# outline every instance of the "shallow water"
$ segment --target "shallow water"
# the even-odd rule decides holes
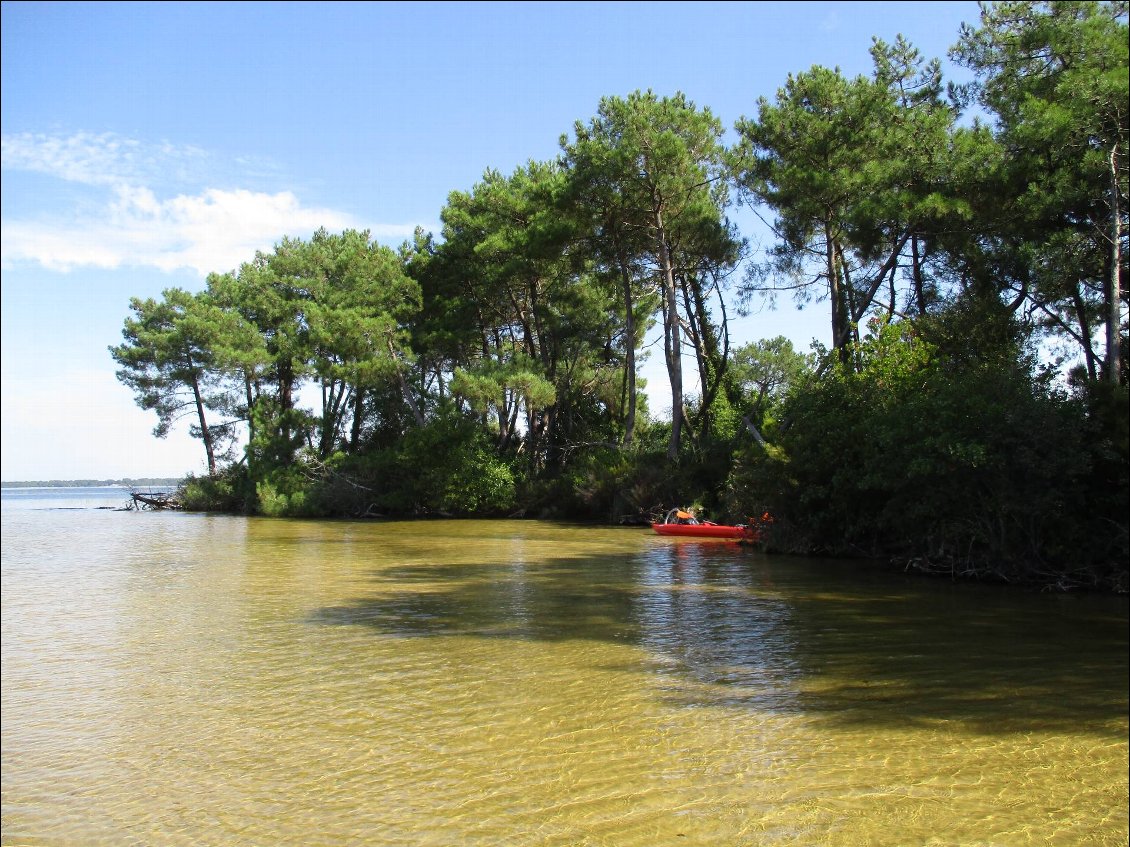
[[[1126,598],[1048,594],[905,577],[849,563],[769,557],[730,543],[665,540],[645,531],[509,521],[379,523],[278,521],[184,514],[106,511],[87,501],[78,511],[5,491],[3,530],[2,841],[4,845],[905,845],[1127,844],[1128,660]]]

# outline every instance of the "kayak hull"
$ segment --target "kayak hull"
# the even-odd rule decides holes
[[[656,523],[651,526],[658,535],[694,538],[712,538],[742,540],[756,540],[756,532],[752,527],[709,524],[698,524]]]

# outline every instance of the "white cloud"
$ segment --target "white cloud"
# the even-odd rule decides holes
[[[252,258],[256,250],[267,250],[285,234],[303,238],[323,225],[332,230],[354,225],[347,215],[327,209],[304,208],[291,192],[268,194],[243,190],[225,191],[211,188],[196,196],[181,195],[161,201],[148,188],[118,187],[99,218],[59,222],[25,221],[5,223],[0,252],[5,267],[14,261],[32,261],[56,271],[68,271],[80,266],[115,268],[125,265],[150,266],[169,272],[188,267],[203,275],[213,271],[227,271]]]
[[[211,188],[196,196],[181,195],[161,201],[147,188],[118,187],[100,215],[69,220],[43,220],[5,221],[0,239],[0,260],[5,268],[22,261],[36,262],[47,269],[66,272],[84,266],[111,269],[123,266],[149,266],[168,272],[188,267],[203,275],[213,271],[227,271],[252,258],[256,250],[268,250],[285,235],[306,237],[322,225],[332,231],[357,225],[345,214],[331,210],[304,207],[291,192],[268,194],[243,190],[225,191]]]
[[[306,238],[321,226],[333,231],[349,228],[369,229],[376,238],[409,239],[415,227],[410,224],[366,227],[346,213],[332,209],[304,206],[294,193],[212,188],[162,198],[151,186],[172,171],[180,169],[182,177],[208,160],[206,153],[192,147],[153,146],[112,135],[79,134],[68,137],[22,134],[3,137],[3,167],[7,170],[39,173],[106,191],[94,207],[46,217],[4,219],[0,241],[0,266],[6,268],[25,261],[62,273],[82,267],[112,269],[127,266],[151,267],[167,272],[188,268],[202,275],[215,271],[226,272],[253,258],[256,250],[269,250],[284,236]]]

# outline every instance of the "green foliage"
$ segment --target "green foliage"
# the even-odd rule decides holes
[[[1100,546],[1092,542],[1096,527],[1079,508],[1089,495],[1093,452],[1084,438],[1087,422],[1085,406],[1052,389],[1017,347],[1017,332],[998,305],[996,315],[983,304],[967,304],[916,326],[909,323],[881,325],[853,352],[858,367],[830,366],[820,379],[801,386],[786,400],[784,413],[791,423],[780,435],[779,451],[762,455],[747,450],[731,479],[731,493],[786,517],[782,542],[803,549],[903,557],[968,572],[1016,580],[1063,579],[1077,582],[1103,571],[1121,530],[1109,527]],[[982,342],[974,348],[965,343],[972,335]]]
[[[772,210],[776,238],[764,262],[750,267],[745,286],[747,294],[792,289],[800,302],[828,298],[830,307],[832,345],[842,353],[853,339],[853,328],[878,306],[880,291],[888,286],[887,311],[896,309],[896,267],[909,267],[909,289],[901,298],[924,312],[934,299],[924,275],[924,253],[941,220],[961,213],[962,197],[953,191],[948,150],[955,115],[940,99],[941,80],[937,62],[927,62],[900,38],[893,47],[877,40],[872,51],[875,68],[873,77],[844,78],[839,71],[817,66],[789,77],[774,101],[759,99],[757,118],[741,118],[736,126],[742,140],[729,154],[742,197]]]
[[[710,282],[736,265],[742,244],[722,214],[729,200],[721,124],[709,109],[699,109],[680,92],[662,99],[650,91],[601,99],[597,115],[587,124],[577,121],[572,144],[564,136],[561,143],[573,178],[572,191],[591,202],[595,257],[607,277],[621,279],[622,302],[632,349],[627,360],[634,363],[634,349],[640,338],[632,319],[639,301],[640,273],[647,275],[661,296],[654,303],[664,324],[664,348],[674,411],[667,455],[674,460],[680,451],[683,415],[682,335],[686,324],[695,347],[706,394],[711,395],[716,388],[709,379],[722,371],[715,343],[717,332],[704,308]],[[630,443],[632,423],[628,424],[624,442]],[[627,390],[634,402],[634,385],[630,381]],[[629,421],[634,421],[634,407],[629,406]]]
[[[466,399],[472,408],[483,415],[503,406],[508,392],[516,393],[531,410],[543,409],[556,401],[556,394],[553,384],[540,373],[537,364],[520,353],[507,362],[488,361],[479,363],[472,368],[459,368],[455,370],[450,385],[451,391]]]
[[[425,426],[411,429],[392,446],[356,456],[340,456],[335,468],[364,486],[370,510],[382,513],[408,515],[503,515],[516,507],[516,490],[518,479],[510,464],[496,453],[487,434],[474,419],[463,416],[452,405],[441,406]]]
[[[996,136],[1008,155],[1001,163],[1002,190],[986,193],[986,212],[1000,236],[987,244],[987,253],[1007,256],[1016,268],[1013,281],[1035,305],[1043,328],[1076,344],[1090,377],[1118,382],[1120,335],[1125,287],[1116,281],[1126,273],[1128,117],[1127,103],[1130,98],[1130,58],[1126,2],[1007,2],[984,5],[979,27],[965,25],[951,55],[979,75],[965,91],[997,118]],[[1091,327],[1104,327],[1105,357],[1097,348]],[[988,221],[977,221],[976,232],[985,232]]]
[[[237,331],[238,319],[227,314],[206,293],[195,295],[177,288],[165,290],[160,301],[131,299],[130,307],[135,316],[126,320],[122,331],[124,343],[109,350],[119,367],[117,378],[134,391],[137,404],[144,409],[155,411],[159,419],[153,435],[164,439],[175,422],[185,416],[194,421],[194,434],[201,439],[210,473],[216,473],[218,459],[231,434],[227,427],[209,426],[208,412],[224,409],[223,394],[219,389],[223,374],[221,338]]]
[[[255,513],[267,517],[324,517],[329,513],[321,506],[318,486],[312,483],[310,477],[304,473],[302,465],[296,464],[283,468],[277,468],[255,483]]]
[[[559,166],[531,163],[507,177],[489,170],[470,193],[453,192],[442,214],[444,240],[418,269],[424,296],[424,315],[417,335],[424,347],[422,354],[450,376],[445,387],[491,423],[499,451],[510,452],[521,443],[528,462],[536,469],[551,469],[560,463],[560,444],[573,440],[571,406],[580,382],[609,368],[621,368],[618,350],[608,342],[618,331],[620,315],[607,290],[590,271],[588,258],[571,248],[580,238],[580,221],[562,200],[565,178]]]
[[[730,374],[730,378],[744,399],[744,403],[752,419],[759,423],[763,421],[795,385],[812,373],[814,366],[814,355],[797,353],[791,342],[783,336],[747,344],[734,351]]]
[[[260,477],[278,468],[293,464],[295,455],[305,440],[305,433],[309,430],[311,421],[308,413],[293,407],[282,409],[278,398],[270,395],[261,395],[251,407],[250,416],[252,435],[247,446],[246,451],[252,473]]]
[[[291,496],[280,491],[269,481],[264,480],[256,484],[256,492],[259,514],[268,517],[280,517],[297,516],[291,509]],[[303,492],[297,492],[293,495],[298,499],[296,505],[301,506],[305,499]]]
[[[672,462],[667,458],[666,443],[668,427],[654,427],[631,451],[609,446],[591,449],[575,455],[556,478],[544,480],[526,490],[526,499],[535,514],[548,517],[601,521],[611,523],[645,523],[677,504],[687,505],[698,501],[713,503],[712,481],[703,481],[705,464],[696,461]]]
[[[208,297],[240,322],[219,333],[212,346],[218,369],[238,378],[238,397],[229,401],[229,408],[248,422],[249,460],[256,474],[290,463],[303,443],[312,443],[322,459],[341,447],[356,448],[360,439],[365,396],[391,383],[400,387],[405,404],[416,402],[403,377],[409,354],[405,324],[420,310],[419,286],[405,274],[402,259],[389,249],[371,242],[369,233],[349,230],[337,236],[320,229],[309,241],[284,238],[271,253],[260,253],[235,274],[209,276]],[[297,408],[299,390],[311,380],[316,380],[322,395],[321,409],[315,412]]]
[[[256,510],[256,499],[254,482],[249,478],[245,465],[236,465],[228,468],[216,475],[202,476],[190,475],[181,482],[177,492],[177,499],[185,510],[194,511],[253,514]]]
[[[707,434],[712,441],[728,444],[736,438],[742,426],[742,415],[740,410],[731,402],[725,393],[717,393],[710,405],[710,413],[707,419],[711,425]]]
[[[412,505],[413,510],[424,513],[497,514],[515,507],[515,479],[510,467],[496,456],[483,432],[469,420],[448,415],[439,417],[427,426],[408,432],[395,452],[395,462],[401,468],[412,469],[411,477],[405,480],[401,496]]]

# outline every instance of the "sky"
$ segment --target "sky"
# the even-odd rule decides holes
[[[553,160],[562,135],[594,116],[601,98],[650,89],[662,97],[680,92],[721,119],[731,143],[736,120],[756,116],[758,98],[773,99],[790,75],[821,64],[850,76],[870,73],[872,37],[891,42],[901,33],[928,58],[940,58],[948,79],[968,80],[968,72],[945,61],[963,22],[978,22],[975,2],[279,3],[62,3],[2,2],[0,281],[0,439],[3,481],[175,477],[204,471],[203,450],[182,422],[165,440],[153,437],[156,415],[138,408],[129,389],[117,381],[108,347],[118,344],[131,297],[157,297],[170,286],[200,291],[209,272],[228,272],[283,239],[357,227],[394,249],[420,227],[440,235],[439,215],[450,192],[471,190],[488,168],[507,174],[529,161]],[[829,339],[826,305],[779,301],[735,322],[735,345],[784,334],[801,350]],[[731,215],[753,247],[752,260],[769,244],[753,212],[736,208]],[[657,352],[644,369],[654,391],[651,408],[663,413],[661,356]]]

